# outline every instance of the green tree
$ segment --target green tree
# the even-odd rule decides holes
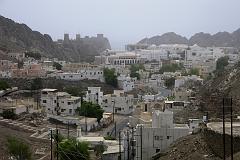
[[[32,153],[29,145],[21,140],[18,139],[14,137],[9,137],[7,140],[7,146],[9,154],[15,158],[17,160],[31,160],[32,158]]]
[[[168,89],[172,89],[174,87],[175,83],[175,78],[173,77],[170,78],[165,80],[165,85]]]
[[[61,70],[62,69],[62,65],[56,62],[53,63],[53,68],[54,66],[57,70]]]
[[[7,90],[5,89],[10,88],[10,86],[6,81],[2,80],[0,80],[0,90]]]
[[[102,108],[101,109],[100,105],[96,104],[91,103],[93,102],[88,102],[84,101],[83,102],[80,108],[77,109],[78,112],[80,116],[85,116],[93,118],[97,118],[97,121],[100,122],[100,120],[101,120],[103,116],[103,112],[104,112]]]
[[[26,58],[27,57],[31,57],[37,60],[40,60],[41,58],[41,54],[39,52],[33,51],[28,51],[26,52],[25,53]]]
[[[199,75],[199,69],[197,68],[191,68],[188,74],[189,75]]]
[[[118,85],[117,76],[115,74],[115,69],[112,69],[104,68],[104,76],[106,84],[112,85],[113,87],[117,87]]]
[[[33,79],[33,80],[31,84],[31,90],[37,90],[42,89],[43,85],[42,80],[41,78],[37,78]]]
[[[16,115],[17,116],[13,111],[8,110],[4,110],[1,114],[1,116],[5,119],[16,119]]]
[[[133,77],[137,77],[138,81],[140,78],[140,77],[139,73],[136,73],[140,70],[145,70],[144,65],[142,64],[134,64],[130,66],[130,77],[135,78]]]
[[[59,143],[58,151],[56,148],[55,149],[55,155],[57,151],[58,152],[60,160],[89,160],[89,144],[86,142],[80,142],[75,139],[65,139]]]
[[[217,60],[216,65],[216,69],[217,71],[221,71],[224,70],[225,66],[227,66],[229,64],[228,59],[229,61],[229,57],[225,56],[226,57],[222,57]]]
[[[86,93],[82,92],[82,90],[80,88],[71,86],[69,87],[64,88],[64,91],[72,95],[73,96],[82,96]]]
[[[177,72],[175,71],[180,70],[184,68],[182,64],[177,64],[173,63],[175,64],[167,64],[163,65],[159,72],[162,74],[165,72]]]

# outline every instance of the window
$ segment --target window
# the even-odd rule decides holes
[[[61,109],[61,112],[63,112],[67,109]]]
[[[154,140],[158,140],[156,141],[160,140],[160,137],[159,136],[154,136]]]
[[[160,149],[156,149],[156,153],[160,152]]]
[[[170,139],[170,136],[167,136],[167,139]]]
[[[54,104],[55,103],[58,101],[54,100]]]
[[[71,102],[68,102],[68,105],[71,105]]]
[[[69,109],[69,114],[73,113],[72,112],[72,109]]]
[[[43,100],[42,103],[47,103],[47,100]]]

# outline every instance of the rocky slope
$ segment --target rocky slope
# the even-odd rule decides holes
[[[20,24],[15,22],[10,19],[0,16],[0,50],[9,51],[32,51],[41,53],[42,56],[49,57],[56,57],[60,59],[75,61],[81,60],[81,61],[85,60],[89,60],[88,56],[97,55],[104,50],[110,48],[110,44],[107,38],[101,38],[93,37],[85,39],[81,39],[78,43],[70,41],[68,44],[59,44],[53,41],[49,35],[45,34],[41,34],[40,32],[31,30],[28,26],[24,24]]]
[[[234,66],[228,68],[217,76],[210,80],[205,83],[201,90],[200,90],[198,99],[199,101],[199,109],[204,112],[209,112],[210,116],[210,118],[221,118],[222,114],[222,106],[223,98],[228,98],[232,97],[233,101],[233,110],[235,115],[239,114],[240,108],[240,63],[238,63]]]
[[[181,138],[171,145],[169,149],[164,155],[159,158],[159,160],[220,160],[220,158],[216,157],[209,148],[205,141],[205,139],[200,135],[202,134],[197,134],[195,135],[189,135],[185,137]]]
[[[157,45],[164,44],[187,44],[191,45],[198,44],[199,46],[206,47],[210,47],[214,46],[219,47],[234,47],[239,48],[240,46],[240,28],[232,33],[226,32],[219,32],[215,34],[212,35],[208,33],[202,33],[204,32],[197,33],[190,38],[191,39],[186,39],[186,38],[176,34],[177,33],[169,32],[171,33],[166,33],[160,36],[156,36],[149,38],[145,38],[138,42],[138,43],[149,44],[153,44]]]

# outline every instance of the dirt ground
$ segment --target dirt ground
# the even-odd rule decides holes
[[[177,141],[173,144],[171,146],[164,156],[163,156],[158,160],[219,160],[221,159],[212,154],[211,150],[209,148],[205,142],[201,134],[196,134],[194,135],[190,135],[182,138]]]
[[[6,146],[7,142],[7,139],[9,136],[13,136],[23,140],[30,145],[33,153],[34,154],[36,150],[42,148],[42,147],[46,148],[46,151],[49,151],[50,149],[50,141],[49,143],[39,140],[31,138],[30,137],[31,133],[23,132],[24,131],[19,131],[14,129],[8,128],[4,126],[0,125],[0,160],[8,160],[8,158],[9,154],[8,154]],[[37,159],[43,156],[39,155],[32,155],[34,156],[33,159]]]

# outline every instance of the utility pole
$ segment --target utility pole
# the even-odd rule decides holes
[[[231,103],[230,101],[231,109],[231,160],[233,160],[233,115],[232,102],[232,97],[231,99]]]
[[[52,146],[53,146],[52,143],[52,136],[53,138],[52,132],[52,128],[51,130],[51,160],[53,160],[53,150],[52,152],[53,147]]]
[[[121,160],[121,132],[119,130],[119,160]]]
[[[87,135],[87,121],[86,112],[87,108],[85,107],[84,111],[85,125],[85,135]],[[83,95],[81,93],[81,108],[83,104]]]
[[[115,115],[115,100],[112,100],[113,104],[113,120],[114,126],[115,136],[116,139],[117,135],[116,137],[117,132],[116,134],[116,128]]]
[[[128,144],[127,153],[127,158],[128,156],[127,160],[130,160],[130,149],[129,136],[129,131],[127,131],[127,146]]]
[[[223,109],[222,107],[223,111],[222,109],[223,113],[223,118],[222,116],[223,120],[223,160],[227,159],[226,158],[225,151],[226,151],[225,144],[225,108],[224,110],[225,106],[225,101],[223,97]]]
[[[132,150],[132,158],[133,160],[135,155],[134,150],[134,144],[135,146],[134,141],[134,127],[132,127],[132,138],[131,142]]]
[[[140,139],[141,145],[141,160],[143,160],[143,153],[142,140],[143,142],[142,135],[142,126],[141,124],[140,131],[140,135],[141,141]]]
[[[87,130],[88,126],[87,128],[87,123],[86,110],[87,108],[85,106],[85,133],[87,136]]]
[[[68,133],[68,140],[69,138],[69,120],[68,123],[68,129],[67,127]]]
[[[116,122],[114,122],[114,126],[115,134],[115,139],[116,137],[117,131]]]
[[[57,149],[57,160],[58,160],[59,156],[59,150],[58,146],[59,148],[58,143],[59,138],[58,129],[56,131],[56,135],[57,139],[56,137]]]
[[[113,122],[115,122],[115,100],[112,100],[113,104]]]

